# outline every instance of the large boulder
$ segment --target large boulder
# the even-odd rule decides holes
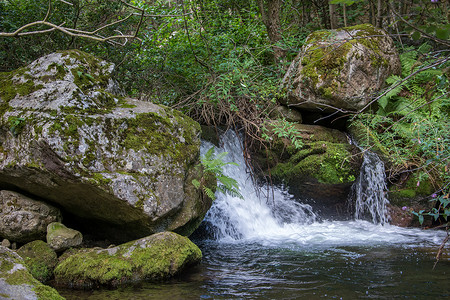
[[[337,219],[345,219],[349,216],[347,212],[347,200],[353,183],[358,175],[362,161],[357,148],[349,143],[347,136],[343,133],[337,130],[315,125],[293,124],[289,131],[296,135],[296,139],[300,141],[297,146],[293,145],[291,139],[284,137],[279,138],[276,134],[268,133],[273,140],[267,149],[255,156],[259,166],[266,169],[266,176],[270,176],[273,183],[287,185],[290,193],[294,195],[304,203],[310,204],[320,216]],[[272,127],[277,127],[276,122]]]
[[[163,232],[107,249],[94,248],[90,249],[72,250],[68,253],[63,255],[55,270],[55,282],[59,285],[69,286],[73,288],[95,288],[103,286],[116,286],[121,284],[146,280],[159,280],[171,277],[181,272],[190,266],[199,262],[202,256],[200,249],[187,238],[171,232]]]
[[[64,298],[59,295],[57,291],[50,287],[42,284],[29,273],[23,260],[18,254],[11,250],[0,245],[0,299],[13,299],[36,300],[64,300]]]
[[[10,73],[0,73],[0,187],[11,187],[57,204],[86,226],[85,230],[111,239],[125,241],[166,230],[176,231],[186,235],[191,233],[201,221],[211,204],[210,199],[204,199],[191,183],[193,179],[201,177],[201,169],[195,167],[199,163],[200,127],[196,122],[177,111],[150,103],[121,97],[117,86],[110,76],[114,66],[80,51],[72,50],[51,54],[39,59],[26,67]]]
[[[338,110],[342,112],[351,111],[357,111],[365,107],[373,97],[373,95],[383,87],[386,78],[393,74],[399,73],[401,69],[399,57],[392,40],[383,30],[375,28],[368,24],[364,24],[335,30],[323,30],[314,32],[308,36],[301,51],[291,64],[283,80],[283,86],[288,96],[281,101],[286,104],[301,109],[331,112]]]
[[[61,212],[56,208],[43,202],[34,200],[13,191],[1,190],[0,193],[0,236],[4,237],[13,241],[24,243],[39,239],[45,239],[47,225],[53,222],[61,221]]]

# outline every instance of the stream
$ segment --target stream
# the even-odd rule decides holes
[[[142,283],[113,290],[79,291],[59,289],[60,294],[68,299],[272,299],[381,299],[404,298],[428,299],[450,297],[450,260],[448,255],[443,257],[433,270],[436,252],[446,235],[445,231],[402,228],[390,225],[385,221],[386,200],[383,196],[359,197],[371,200],[356,204],[357,210],[354,220],[342,221],[328,221],[315,213],[312,207],[294,198],[281,187],[271,189],[268,198],[263,192],[266,188],[256,189],[246,172],[238,139],[234,133],[230,132],[222,137],[223,148],[215,150],[228,152],[227,159],[238,163],[239,167],[230,165],[225,168],[225,174],[236,179],[240,185],[240,191],[246,200],[218,194],[199,231],[194,235],[193,240],[203,252],[202,262],[177,278],[159,283]],[[364,187],[355,187],[356,194],[370,193],[371,186],[381,186],[370,178],[369,182],[362,180]],[[213,145],[205,142],[202,146],[202,153],[206,152]],[[363,177],[380,179],[378,175],[371,174]]]

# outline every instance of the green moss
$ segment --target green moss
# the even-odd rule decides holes
[[[38,240],[29,243],[21,247],[17,252],[24,260],[26,265],[32,276],[41,282],[46,282],[51,278],[53,274],[53,270],[56,265],[57,259],[57,255],[44,241]]]
[[[103,176],[102,173],[93,173],[93,177],[92,178],[96,184],[102,185],[105,186],[109,186],[112,180]]]
[[[23,96],[28,95],[33,92],[43,88],[43,85],[39,84],[37,85],[30,79],[24,75],[26,71],[25,67],[11,72],[0,72],[0,97],[3,101],[8,102],[14,98],[18,95]],[[22,81],[27,78],[29,80]],[[19,80],[20,77],[23,80]]]
[[[59,294],[56,290],[48,286],[44,285],[39,285],[35,287],[32,290],[36,293],[38,300],[64,300],[65,298],[60,295]]]
[[[273,168],[272,173],[275,179],[289,183],[296,180],[301,180],[301,178],[316,178],[320,183],[333,184],[339,184],[354,181],[357,175],[357,171],[350,163],[348,158],[351,154],[350,149],[351,145],[320,141],[316,142],[308,143],[308,146],[292,155],[286,162],[279,163]]]
[[[309,35],[306,41],[310,46],[301,59],[302,68],[301,73],[304,79],[315,85],[321,82],[320,94],[325,98],[333,98],[333,90],[341,84],[337,78],[349,59],[348,54],[354,43],[362,44],[371,51],[372,66],[376,68],[382,66],[386,67],[389,62],[380,55],[379,41],[383,38],[384,33],[369,24],[363,24],[341,29],[347,31],[356,31],[355,38],[344,42],[340,42],[332,43],[337,31],[332,30],[325,30],[317,31]]]
[[[64,259],[57,267],[55,271],[56,281],[60,283],[72,283],[79,284],[83,286],[93,286],[104,285],[115,286],[119,284],[139,280],[156,280],[170,277],[176,274],[185,265],[199,261],[201,257],[201,253],[199,249],[185,237],[182,237],[173,233],[162,233],[146,238],[147,247],[143,247],[133,241],[108,250],[99,251],[96,249],[83,250]]]

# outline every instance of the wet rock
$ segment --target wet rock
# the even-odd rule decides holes
[[[281,101],[289,105],[293,105],[297,108],[318,111],[336,112],[357,111],[365,107],[375,93],[381,89],[385,83],[385,79],[391,75],[400,72],[400,64],[399,57],[392,40],[383,30],[375,28],[368,24],[364,24],[335,30],[321,30],[308,35],[302,50],[292,63],[283,80],[283,87],[287,93],[287,97]]]
[[[0,295],[1,299],[13,299],[36,300],[64,300],[64,298],[59,295],[57,291],[50,287],[44,285],[37,280],[29,273],[23,260],[18,254],[11,250],[0,245]]]
[[[43,241],[37,240],[26,244],[17,250],[17,253],[23,258],[26,265],[28,269],[32,276],[41,282],[44,283],[51,279],[53,275],[53,271],[58,261],[56,252],[52,249],[51,249],[49,245]]]
[[[0,73],[0,141],[2,148],[0,155],[0,186],[8,186],[22,190],[58,205],[73,216],[79,224],[85,224],[87,232],[92,228],[103,238],[108,238],[114,241],[127,241],[165,230],[176,231],[187,236],[198,226],[211,204],[211,199],[203,199],[200,192],[192,186],[192,179],[201,179],[202,171],[194,167],[199,163],[200,125],[177,111],[150,103],[122,97],[116,84],[110,77],[115,66],[80,51],[72,50],[51,54],[36,61],[27,67],[8,73]]]
[[[50,247],[56,251],[60,252],[72,247],[77,247],[81,245],[83,240],[83,236],[79,231],[69,228],[59,222],[55,222],[48,225],[47,230],[47,242]]]
[[[96,288],[102,286],[116,286],[121,284],[146,280],[158,280],[171,277],[181,272],[201,260],[202,255],[200,249],[187,238],[171,232],[163,232],[107,249],[96,248],[88,249],[72,250],[67,254],[63,255],[55,270],[55,280],[57,284],[77,288]]]
[[[347,209],[347,200],[352,185],[358,174],[362,162],[356,147],[350,144],[345,134],[337,130],[314,125],[296,124],[292,127],[299,135],[302,145],[296,148],[288,138],[280,138],[272,134],[273,141],[270,147],[265,151],[260,152],[255,158],[260,166],[266,170],[265,175],[270,177],[273,183],[287,185],[291,194],[295,195],[298,199],[302,199],[302,203],[309,204],[322,216],[338,219],[344,219],[348,216]]]
[[[45,239],[47,225],[56,221],[61,221],[61,212],[56,208],[43,202],[37,201],[12,191],[2,190],[0,193],[0,235],[13,241],[24,243],[39,239]]]

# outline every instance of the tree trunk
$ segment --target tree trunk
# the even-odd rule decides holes
[[[383,2],[382,0],[378,0],[377,3],[377,20],[376,27],[381,28],[382,28],[382,8]]]
[[[337,19],[336,4],[331,4],[331,1],[329,1],[329,10],[330,24],[330,28],[332,29],[336,29],[338,27],[337,24]]]
[[[343,4],[343,13],[344,27],[347,27],[347,15],[346,4]]]
[[[281,6],[282,0],[258,0],[258,5],[261,15],[264,24],[265,24],[268,34],[270,40],[273,44],[274,58],[276,62],[280,61],[285,55],[285,51],[280,47],[276,45],[282,38],[280,20],[280,16]]]

